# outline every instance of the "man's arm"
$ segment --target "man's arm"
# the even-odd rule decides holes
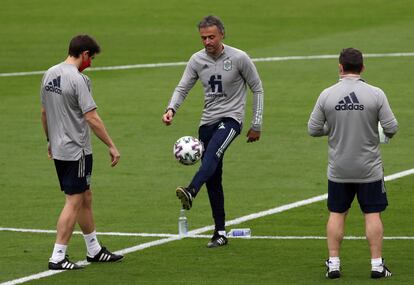
[[[253,94],[253,117],[251,123],[251,127],[247,134],[248,139],[247,142],[253,142],[259,140],[261,135],[261,130],[263,117],[264,99],[264,93],[261,80],[254,64],[247,54],[244,54],[241,64],[241,73],[247,84],[251,90]]]
[[[321,136],[328,135],[329,131],[329,129],[326,123],[326,119],[325,114],[323,110],[322,103],[322,94],[321,94],[318,99],[311,114],[310,118],[308,122],[308,133],[312,136],[317,137]]]
[[[398,123],[392,111],[386,96],[380,89],[381,93],[382,102],[379,109],[379,120],[382,127],[384,131],[384,134],[389,138],[391,138],[397,133],[398,129]]]
[[[181,79],[179,83],[176,87],[164,114],[163,113],[162,119],[163,123],[167,125],[171,125],[174,116],[178,109],[181,105],[185,99],[191,89],[195,84],[198,78],[198,74],[193,67],[193,57],[191,57],[186,67]]]
[[[102,120],[95,109],[84,114],[86,120],[88,124],[98,138],[109,147],[109,154],[111,158],[111,167],[115,166],[118,162],[120,158],[120,154],[108,133]]]
[[[46,111],[42,105],[41,110],[41,120],[43,129],[46,136],[47,141],[49,141],[48,134],[47,119],[46,115]]]
[[[41,110],[41,121],[44,132],[46,136],[46,139],[48,143],[48,157],[51,158],[52,158],[51,149],[49,141],[48,129],[47,122],[46,111],[42,105]]]

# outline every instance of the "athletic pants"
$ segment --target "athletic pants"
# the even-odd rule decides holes
[[[204,125],[199,128],[199,139],[203,142],[205,150],[202,159],[202,163],[198,171],[195,175],[189,187],[194,189],[196,194],[199,192],[203,184],[206,184],[213,216],[215,223],[215,230],[220,231],[225,230],[224,192],[223,194],[222,178],[223,157],[226,150],[236,136],[240,135],[241,126],[237,121],[231,118],[224,118],[219,122],[212,125]]]

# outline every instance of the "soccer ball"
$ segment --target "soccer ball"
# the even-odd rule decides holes
[[[192,165],[199,161],[202,156],[204,148],[202,143],[197,138],[190,136],[185,136],[178,139],[175,143],[173,147],[173,153],[175,157],[181,164],[188,165]]]

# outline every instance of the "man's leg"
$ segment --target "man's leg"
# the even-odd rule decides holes
[[[205,135],[212,137],[210,138],[203,157],[202,164],[199,170],[195,175],[192,180],[189,187],[194,189],[197,194],[203,184],[207,182],[214,174],[218,166],[221,161],[225,151],[234,139],[240,132],[240,124],[232,119],[224,119],[221,123],[217,125],[214,130],[207,130],[207,132],[213,132]],[[202,133],[202,129],[200,129],[200,138],[203,142]]]
[[[80,208],[81,208],[83,197],[83,193],[80,194],[66,195],[66,199],[64,208],[63,208],[58,220],[57,225],[57,234],[56,243],[61,244],[67,245],[70,239],[73,232],[74,227],[76,223]]]
[[[76,222],[78,218],[79,212],[82,207],[84,196],[84,189],[81,184],[84,182],[79,177],[79,166],[83,160],[75,161],[64,161],[55,159],[54,161],[58,177],[61,190],[66,194],[65,199],[65,204],[58,219],[57,226],[57,232],[56,241],[51,258],[49,260],[49,269],[56,270],[68,270],[79,269],[83,267],[68,260],[66,256],[66,250]]]
[[[87,261],[92,262],[114,262],[122,259],[124,256],[112,253],[104,247],[101,246],[98,240],[97,235],[95,230],[95,226],[92,207],[92,191],[88,189],[83,193],[84,197],[81,209],[80,209],[77,221],[83,233],[84,238],[87,249]]]
[[[345,221],[347,212],[341,213],[330,212],[330,215],[327,224],[327,242],[329,254],[330,257],[339,257],[340,251],[340,247],[343,239],[345,226]]]
[[[383,232],[383,225],[381,219],[380,213],[365,213],[365,224],[366,236],[369,244],[371,255],[371,277],[376,279],[377,278],[389,277],[393,275],[391,272],[385,265],[382,256]]]
[[[57,226],[57,233],[56,240],[53,252],[49,262],[57,263],[65,259],[66,249],[72,234],[82,202],[83,198],[83,194],[75,194],[71,195],[66,195],[65,204],[58,219]]]
[[[217,232],[221,231],[225,231],[225,219],[224,200],[224,196],[222,184],[222,168],[223,164],[222,159],[218,165],[215,172],[211,178],[206,182],[207,192],[208,190],[209,199],[215,224],[215,231]]]
[[[208,243],[206,247],[213,248],[226,245],[228,241],[227,240],[225,228],[225,221],[224,198],[224,194],[222,184],[222,168],[223,164],[222,159],[218,165],[215,172],[206,183],[210,203],[215,224],[215,230],[213,235],[210,241]]]
[[[327,242],[329,255],[329,259],[325,262],[328,269],[326,276],[331,279],[340,278],[340,249],[344,234],[345,222],[347,211],[342,213],[331,212],[327,223]]]
[[[329,258],[326,263],[328,270],[325,276],[332,279],[340,277],[340,249],[344,234],[346,216],[354,198],[356,191],[354,183],[340,183],[328,180],[328,195],[327,204],[330,214],[327,224],[327,247],[328,245]]]
[[[383,225],[381,220],[380,213],[364,213],[365,219],[365,227],[366,235],[369,245],[372,259],[381,258],[382,254],[383,232]]]
[[[392,275],[389,269],[384,265],[384,261],[382,257],[383,233],[383,224],[381,218],[381,212],[385,210],[388,204],[385,186],[383,179],[382,180],[369,183],[362,183],[357,186],[359,187],[358,194],[358,200],[362,211],[364,212],[366,237],[369,244],[371,255],[371,278],[379,278],[388,277]]]
[[[329,257],[337,257],[339,260],[340,248],[344,234],[346,216],[354,198],[356,192],[355,185],[348,183],[339,183],[328,180],[328,196],[327,203],[328,209],[330,213],[329,218],[327,224],[327,242],[329,254]]]
[[[202,163],[197,173],[196,173],[188,187],[178,187],[176,190],[177,197],[181,200],[183,207],[188,210],[192,207],[192,202],[194,198],[200,190],[203,184],[207,182],[214,174],[226,150],[234,139],[240,132],[240,124],[236,121],[234,119],[226,118],[218,124],[211,126],[200,126],[199,133],[200,140],[204,143],[205,149],[202,160]]]
[[[81,209],[80,209],[78,217],[78,223],[82,231],[87,249],[87,256],[93,257],[99,253],[101,249],[99,242],[96,235],[95,226],[92,208],[92,190],[88,190],[83,193],[84,197]]]
[[[92,190],[88,190],[81,194],[83,194],[83,200],[81,208],[80,208],[77,221],[81,229],[84,234],[88,234],[94,231],[95,231],[95,227],[93,214],[92,207]]]

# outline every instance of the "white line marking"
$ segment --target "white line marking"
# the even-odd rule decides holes
[[[9,281],[2,283],[0,283],[0,285],[10,285],[19,284],[33,280],[34,280],[50,276],[60,273],[64,272],[64,270],[49,270],[40,273],[17,279]]]
[[[116,236],[129,236],[150,237],[171,237],[175,236],[174,234],[154,233],[132,233],[112,232],[97,232],[97,235]],[[12,228],[0,227],[0,231],[22,232],[31,233],[41,233],[52,234],[56,234],[56,230],[50,230],[34,229]],[[79,231],[74,231],[73,234],[75,234],[82,235],[83,233]]]
[[[97,235],[102,236],[102,235],[111,236],[118,236],[153,237],[157,237],[179,239],[179,234],[159,233],[133,233],[111,232],[97,232]],[[266,239],[289,240],[317,239],[326,239],[326,236],[255,236],[253,235],[249,237],[237,236],[235,237],[231,236],[227,238],[234,239]],[[55,234],[57,230],[42,230],[32,229],[10,228],[0,228],[0,231],[25,232],[34,233],[38,233]],[[392,236],[390,237],[384,237],[385,240],[414,240],[414,236]],[[212,235],[193,234],[189,234],[186,238],[210,238]],[[343,239],[354,240],[366,239],[364,236],[347,236]],[[73,234],[81,235],[83,233],[79,231],[75,231]],[[146,243],[146,248],[148,246]]]
[[[153,68],[168,67],[183,66],[187,64],[187,62],[180,61],[182,62],[156,63],[140,64],[100,67],[90,68],[86,71],[94,71],[117,70],[138,69]],[[306,56],[291,56],[273,57],[257,58],[253,58],[252,61],[257,62],[272,62],[277,61],[300,60],[307,60],[330,59],[337,59],[339,55],[310,55]],[[364,54],[364,58],[373,58],[396,57],[410,57],[414,56],[414,52],[399,52],[397,53],[382,53]],[[22,76],[37,75],[44,74],[46,70],[40,71],[19,72],[5,73],[0,73],[0,77],[9,77]]]
[[[97,235],[102,236],[104,235],[109,236],[123,236],[146,237],[153,237],[172,238],[176,238],[180,236],[178,234],[160,233],[134,233],[112,232],[97,232]],[[252,235],[254,236],[248,237],[239,236],[233,237],[231,236],[227,238],[234,239],[274,239],[287,240],[296,239],[300,240],[305,239],[326,239],[326,237],[320,236],[256,236]],[[20,228],[0,228],[0,231],[23,232],[34,233],[38,233],[55,234],[56,230],[25,229]],[[398,236],[392,237],[384,237],[384,239],[389,240],[414,240],[414,237],[408,236]],[[212,235],[192,234],[189,233],[188,238],[210,238]],[[352,236],[348,236],[343,239],[366,239],[363,236],[359,237]],[[80,235],[83,233],[79,231],[76,231],[72,233]]]
[[[234,219],[226,222],[226,226],[239,224],[243,222],[259,218],[264,216],[282,212],[284,211],[313,203],[327,199],[327,194],[324,194],[300,201],[277,207],[264,211]],[[114,253],[121,254],[127,254],[151,247],[160,245],[182,239],[177,235],[174,236],[154,241],[144,243],[117,251]],[[54,271],[48,270],[40,273],[2,283],[0,285],[11,285],[20,284],[25,282],[42,278],[60,273],[65,271]],[[414,169],[404,171],[384,177],[384,181],[389,181],[413,174],[414,173]],[[214,229],[214,225],[212,225],[189,231],[189,236],[194,236],[201,233]],[[77,263],[85,266],[89,264],[85,259]],[[401,239],[411,239],[411,237],[401,237]]]
[[[227,238],[234,239],[260,239],[281,240],[326,240],[326,236],[255,236],[253,235],[249,237],[229,237]],[[384,237],[385,240],[414,240],[414,236],[391,236],[389,237]],[[345,236],[344,239],[349,240],[364,240],[367,238],[364,236]],[[212,236],[210,235],[195,235],[191,236],[188,236],[188,238],[209,238]]]
[[[389,175],[385,177],[384,178],[385,181],[390,181],[406,176],[413,174],[414,174],[414,168],[412,169],[406,170],[401,172],[390,175]]]

